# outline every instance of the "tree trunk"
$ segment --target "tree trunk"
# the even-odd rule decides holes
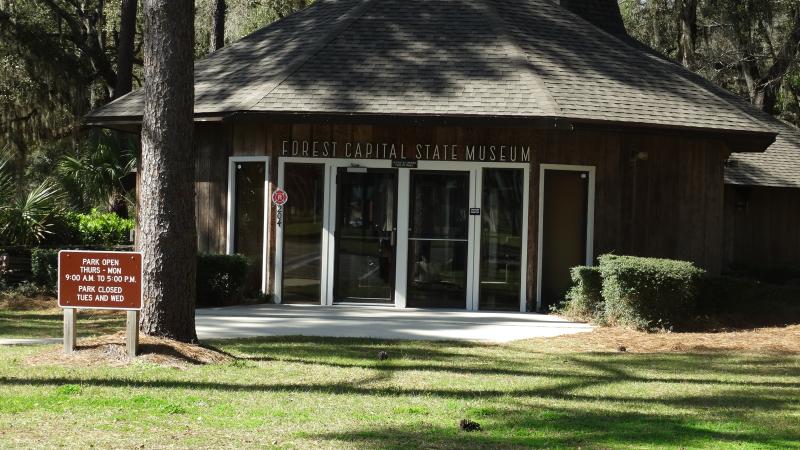
[[[125,219],[129,219],[129,211],[127,201],[124,195],[118,191],[114,190],[108,197],[108,206],[107,208],[108,212],[113,213],[119,217]]]
[[[12,142],[14,150],[14,171],[15,191],[20,197],[25,193],[27,180],[26,181],[25,170],[27,166],[28,150],[27,142],[25,140],[21,132],[16,133],[12,131]]]
[[[120,27],[117,54],[117,80],[113,98],[116,99],[132,91],[133,71],[134,43],[136,30],[137,0],[122,0],[121,5]]]
[[[214,51],[218,50],[224,46],[225,32],[225,25],[227,6],[225,0],[215,0],[214,8],[212,12],[211,34],[210,39],[210,51]]]
[[[680,40],[679,45],[681,61],[684,67],[691,68],[694,66],[696,45],[697,27],[697,0],[681,0],[680,5]]]
[[[144,31],[144,113],[142,127],[142,141],[140,207],[137,211],[140,235],[136,245],[143,254],[143,290],[144,302],[140,327],[145,334],[161,336],[188,342],[196,340],[194,317],[197,245],[195,215],[195,202],[193,132],[193,64],[194,42],[193,0],[143,0]]]

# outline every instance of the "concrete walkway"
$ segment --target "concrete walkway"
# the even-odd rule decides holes
[[[449,310],[398,309],[390,307],[362,306],[336,306],[330,307],[295,305],[253,305],[221,308],[197,309],[196,320],[198,337],[202,340],[268,336],[281,336],[294,335],[332,337],[355,337],[389,339],[450,340],[468,340],[492,342],[502,342],[539,337],[550,337],[591,331],[592,327],[586,324],[571,322],[557,316],[536,314],[456,311]]]
[[[503,342],[540,337],[550,337],[591,331],[592,327],[586,324],[571,322],[554,315],[487,312],[469,312],[461,310],[398,309],[390,307],[364,306],[339,306],[329,307],[298,305],[253,305],[222,308],[198,309],[196,315],[197,334],[200,340],[295,335],[325,337],[343,337],[393,339],[438,340],[466,340],[490,342]],[[37,345],[62,343],[62,338],[43,338],[39,339],[0,339],[0,345]]]
[[[64,340],[61,338],[9,338],[7,339],[0,339],[0,345],[6,345],[10,346],[17,345],[38,345],[57,344],[61,344]]]

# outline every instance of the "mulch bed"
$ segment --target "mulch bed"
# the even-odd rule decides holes
[[[552,338],[541,338],[528,341],[534,346],[551,351],[578,352],[618,352],[623,351],[633,353],[690,353],[735,352],[788,354],[800,354],[800,324],[782,327],[759,328],[750,330],[692,333],[667,332],[647,333],[622,328],[600,327],[589,333],[583,333]]]

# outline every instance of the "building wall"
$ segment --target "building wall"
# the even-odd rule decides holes
[[[758,187],[726,185],[725,190],[725,262],[727,266],[767,267],[776,266],[800,266],[800,189],[790,188]]]
[[[537,264],[538,208],[540,163],[596,166],[596,189],[594,235],[594,256],[609,253],[676,258],[694,261],[712,272],[720,272],[723,259],[723,164],[729,153],[727,147],[718,141],[671,136],[591,131],[558,131],[518,128],[403,127],[384,125],[299,125],[245,123],[232,125],[203,125],[197,132],[198,166],[198,226],[200,251],[225,252],[225,241],[228,156],[280,155],[282,140],[325,140],[404,143],[410,148],[419,141],[443,144],[512,143],[531,145],[531,162],[528,251],[528,302],[535,302]],[[272,158],[271,179],[277,180],[277,158]],[[270,226],[270,237],[275,235],[273,222]]]
[[[202,253],[210,253],[221,254],[226,252],[226,237],[228,170],[228,158],[232,153],[232,127],[220,125],[209,125],[203,124],[195,127],[196,175],[197,182],[196,189],[196,206],[198,241],[198,250]]]

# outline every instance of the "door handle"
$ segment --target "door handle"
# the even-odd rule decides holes
[[[396,231],[394,228],[390,233],[390,246],[394,248],[396,245]]]

